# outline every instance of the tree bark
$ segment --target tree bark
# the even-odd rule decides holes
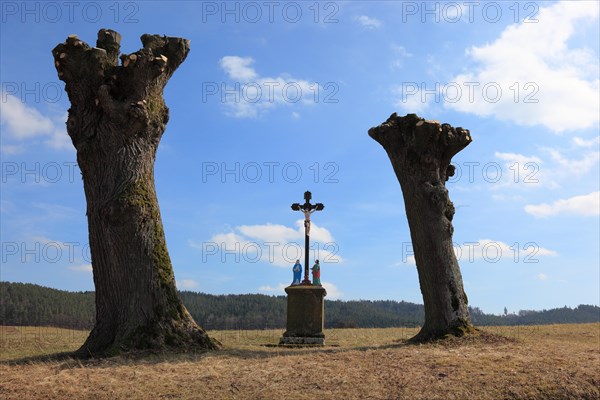
[[[133,54],[119,56],[123,64],[118,65],[121,35],[114,31],[102,29],[98,34],[97,47],[93,48],[72,35],[52,50],[56,68],[71,102],[67,124],[67,131],[77,152],[77,161],[82,174],[86,199],[90,246],[96,295],[96,323],[85,343],[75,354],[82,356],[112,355],[123,351],[174,347],[216,349],[221,345],[196,324],[178,296],[162,223],[154,183],[154,164],[157,148],[169,118],[169,111],[163,100],[163,90],[170,77],[189,53],[189,40],[179,38],[145,34],[141,38],[144,47]]]
[[[454,206],[450,199],[444,183],[454,174],[454,167],[450,163],[452,157],[468,145],[472,141],[469,131],[460,127],[456,128],[434,121],[427,121],[412,113],[400,118],[395,112],[386,122],[369,130],[369,135],[384,147],[389,157],[402,190],[425,309],[425,324],[413,340],[424,341],[439,338],[449,334],[457,336],[461,336],[473,330],[466,296],[458,263],[452,245]]]

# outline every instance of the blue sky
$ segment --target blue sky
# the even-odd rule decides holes
[[[515,311],[599,303],[600,270],[599,177],[599,14],[597,2],[403,2],[381,1],[318,2],[3,2],[0,46],[2,91],[1,114],[2,185],[1,204],[2,280],[34,283],[67,290],[93,290],[83,188],[73,149],[64,126],[69,103],[53,64],[51,49],[72,33],[94,46],[98,29],[110,28],[121,32],[123,53],[138,51],[144,32],[191,38],[191,52],[164,90],[171,117],[158,152],[155,170],[158,197],[178,288],[216,294],[235,293],[284,294],[283,288],[292,281],[292,265],[302,244],[301,214],[290,209],[308,189],[326,209],[313,215],[311,263],[317,255],[322,263],[322,279],[331,299],[388,299],[422,302],[400,187],[384,151],[366,132],[387,119],[392,112],[409,113],[470,129],[474,142],[454,158],[459,173],[446,185],[457,208],[454,240],[470,304],[489,312]]]

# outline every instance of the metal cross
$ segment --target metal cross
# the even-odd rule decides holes
[[[304,224],[305,230],[305,275],[302,284],[311,284],[309,277],[309,245],[310,223],[310,215],[315,211],[320,211],[324,209],[324,205],[321,203],[311,204],[310,202],[312,195],[310,191],[306,191],[304,194],[305,204],[293,203],[291,207],[295,211],[303,211],[305,218]]]

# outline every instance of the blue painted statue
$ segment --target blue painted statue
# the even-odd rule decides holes
[[[302,281],[301,275],[302,271],[302,267],[298,260],[296,260],[296,262],[293,267],[293,280],[292,285],[297,285],[301,284],[301,279]]]

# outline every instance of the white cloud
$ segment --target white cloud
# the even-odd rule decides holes
[[[38,136],[42,136],[50,134],[54,130],[54,125],[50,119],[44,116],[34,108],[27,106],[16,97],[8,94],[2,93],[2,112],[0,115],[0,123],[5,127],[5,131],[8,136],[17,139],[27,139]]]
[[[21,244],[27,249],[35,250],[35,256],[30,259],[35,259],[38,263],[40,259],[48,263],[68,262],[66,269],[77,272],[87,272],[91,273],[93,271],[90,259],[89,246],[83,242],[73,241],[64,241],[56,240],[40,235],[31,235]]]
[[[412,57],[412,53],[408,52],[404,46],[398,45],[393,43],[391,46],[392,51],[397,55],[403,57],[408,58]]]
[[[235,248],[235,244],[244,244],[248,241],[243,237],[232,232],[228,233],[224,233],[215,235],[211,238],[211,242],[219,243],[220,244],[224,244],[228,248]],[[196,244],[192,244],[192,247],[200,248]]]
[[[521,164],[532,163],[536,163],[540,164],[542,161],[538,157],[534,156],[527,156],[517,153],[509,153],[495,152],[495,156],[500,159],[506,161],[513,163],[517,162]]]
[[[469,5],[468,3],[453,2],[449,2],[440,7],[436,7],[436,21],[444,21],[450,23],[455,23],[456,21],[460,21],[464,23],[468,23],[470,14]]]
[[[194,280],[190,279],[184,279],[180,280],[176,280],[176,286],[180,289],[190,289],[198,287],[198,282]]]
[[[469,262],[473,262],[477,260],[482,260],[493,263],[503,260],[510,260],[514,261],[517,256],[519,260],[523,257],[533,261],[538,256],[557,256],[558,252],[544,248],[533,242],[527,243],[518,243],[512,246],[504,242],[488,239],[481,239],[474,243],[464,243],[455,247],[455,251],[459,260],[464,263]]]
[[[540,167],[544,162],[537,156],[528,156],[518,153],[512,153],[494,152],[495,157],[504,161],[504,167],[500,172],[502,175],[499,180],[495,183],[497,171],[494,167],[489,170],[489,175],[484,179],[490,179],[495,184],[490,187],[493,191],[504,190],[509,186],[514,188],[518,187],[524,189],[539,187],[544,184],[551,187],[559,186],[552,180],[544,179],[549,175],[541,173],[549,171]],[[502,198],[502,195],[496,198]]]
[[[67,268],[73,271],[80,272],[92,273],[93,271],[92,264],[81,264],[83,265],[70,266]]]
[[[423,97],[421,90],[407,83],[402,86],[397,86],[392,89],[392,94],[398,99],[394,102],[394,106],[402,113],[412,113],[421,114],[430,108],[430,104],[427,100],[427,96]]]
[[[531,254],[533,255],[546,256],[556,256],[559,254],[555,251],[551,250],[541,247],[537,247],[535,250],[535,254]]]
[[[590,171],[600,160],[600,153],[595,151],[582,154],[577,158],[573,159],[569,159],[563,156],[563,155],[559,150],[553,149],[544,149],[549,153],[551,157],[562,170],[565,171],[567,176],[571,177],[574,175],[582,175]]]
[[[68,113],[66,112],[61,116],[59,116],[54,119],[54,127],[47,140],[43,142],[49,147],[56,150],[70,150],[74,151],[74,147],[72,143],[71,139],[66,130],[65,124],[68,118]]]
[[[548,276],[547,275],[543,273],[540,273],[537,275],[537,279],[540,280],[547,280],[548,278]]]
[[[220,66],[227,74],[231,79],[238,80],[242,82],[248,82],[252,80],[257,78],[257,74],[251,66],[255,61],[250,57],[228,56],[224,56],[219,62]]]
[[[254,60],[250,57],[226,56],[219,61],[220,66],[230,79],[234,82],[218,89],[227,92],[226,96],[223,91],[220,95],[226,109],[226,115],[238,118],[256,118],[277,107],[284,106],[310,105],[319,102],[334,102],[337,87],[326,86],[322,87],[317,83],[295,78],[288,74],[282,73],[275,77],[261,76],[253,67]],[[300,115],[296,113],[293,117],[295,118]]]
[[[268,242],[286,242],[298,239],[303,235],[298,230],[278,224],[272,224],[268,223],[263,225],[243,225],[236,228],[240,233],[254,239],[259,239]]]
[[[271,242],[284,243],[295,240],[299,240],[304,238],[304,221],[300,219],[295,222],[297,228],[295,229],[282,225],[277,224],[249,225],[243,225],[236,228],[239,232],[248,237],[257,240],[261,240],[265,242]],[[327,229],[319,226],[313,222],[311,222],[310,236],[311,240],[325,243],[334,241],[333,237]]]
[[[59,251],[63,252],[64,256],[71,260],[72,260],[72,257],[79,258],[75,256],[81,255],[85,256],[81,250],[86,246],[79,242],[65,242],[51,239],[44,236],[32,236],[29,238],[29,242],[34,244],[39,243],[43,248],[44,246],[48,249],[54,248]]]
[[[322,282],[322,286],[326,289],[327,293],[327,294],[326,298],[330,300],[336,300],[340,299],[343,295],[343,294],[334,284],[327,282]]]
[[[2,144],[0,148],[0,150],[2,154],[11,155],[23,153],[25,149],[25,147],[21,145],[8,145]]]
[[[587,147],[598,146],[600,143],[600,136],[597,136],[597,137],[590,139],[587,140],[579,137],[574,137],[572,140],[575,146],[580,147]]]
[[[538,22],[514,24],[507,27],[493,43],[468,49],[466,55],[478,65],[475,71],[457,75],[451,81],[463,88],[462,96],[453,103],[446,101],[444,105],[455,110],[483,116],[490,116],[527,126],[542,125],[555,132],[588,128],[598,124],[600,104],[598,93],[600,88],[598,54],[587,48],[570,48],[568,42],[577,28],[583,29],[586,22],[598,21],[598,2],[586,2],[562,1],[539,9]],[[493,89],[489,89],[487,101],[483,94],[483,86],[488,85],[498,85],[502,90],[502,95],[496,96]],[[480,84],[473,89],[474,97],[469,99],[467,82]],[[594,24],[590,24],[592,30],[596,30]],[[515,87],[519,87],[518,96]]]
[[[377,29],[381,27],[382,26],[382,22],[376,18],[372,17],[369,17],[365,15],[361,15],[356,18],[356,20],[359,24],[368,29]]]
[[[391,64],[392,69],[400,69],[404,63],[404,59],[412,57],[411,53],[407,51],[405,47],[397,44],[392,44],[391,47],[392,53],[395,57]]]
[[[23,152],[26,147],[21,142],[39,138],[46,138],[43,142],[46,146],[56,150],[62,150],[67,149],[74,150],[69,137],[66,131],[65,122],[69,114],[65,113],[51,117],[44,116],[37,109],[28,106],[22,102],[16,97],[10,94],[2,93],[2,111],[0,114],[0,122],[6,135],[3,139],[1,151],[5,154],[15,154]],[[21,143],[6,143],[7,138],[12,141],[17,141]]]
[[[494,191],[504,190],[509,186],[513,189],[528,189],[544,187],[554,189],[561,187],[565,183],[571,183],[573,179],[584,176],[596,166],[600,160],[600,154],[596,151],[583,150],[577,146],[572,149],[542,148],[542,152],[546,156],[544,160],[537,156],[529,156],[517,153],[506,153],[496,152],[495,157],[505,162],[501,172],[502,176],[497,182],[495,181],[497,170],[491,167],[489,179],[495,184],[489,188]],[[570,157],[564,156],[567,151],[571,153]]]
[[[209,241],[202,243],[197,243],[193,241],[189,241],[190,246],[199,249],[215,258],[220,262],[234,259],[238,262],[247,262],[254,263],[259,261],[266,262],[279,267],[289,267],[297,259],[303,259],[304,239],[304,231],[303,220],[298,220],[296,223],[297,229],[278,224],[244,225],[235,227],[232,232],[213,235]],[[313,222],[311,226],[310,237],[311,243],[310,260],[319,259],[321,263],[331,264],[342,263],[343,259],[337,253],[338,247],[331,233],[325,228],[319,226]]]
[[[600,214],[600,190],[586,195],[575,196],[570,198],[557,200],[550,204],[546,203],[535,205],[526,205],[524,210],[528,213],[537,217],[546,217],[558,215],[599,216]]]
[[[460,244],[455,244],[454,251],[459,264],[473,263],[479,260],[482,260],[487,263],[496,263],[502,260],[511,261],[524,259],[528,262],[534,262],[538,257],[557,256],[558,252],[539,246],[536,242],[522,243],[518,243],[512,246],[504,242],[488,239],[481,239],[476,242],[467,242]],[[401,262],[394,264],[395,266],[408,265],[416,265],[416,261],[414,255],[408,255],[405,262]]]
[[[329,230],[318,225],[311,221],[310,235],[311,241],[313,240],[319,242],[326,243],[330,242],[334,242],[334,239]],[[304,238],[304,220],[300,219],[296,221],[297,230],[301,235],[302,238]]]
[[[524,200],[524,197],[521,195],[511,195],[495,193],[491,196],[493,200],[497,201],[506,202],[511,201],[511,202]]]
[[[288,285],[287,285],[283,283],[279,283],[276,288],[269,285],[260,286],[258,290],[261,292],[269,293],[273,293],[279,295],[285,295],[285,290],[284,290]]]

